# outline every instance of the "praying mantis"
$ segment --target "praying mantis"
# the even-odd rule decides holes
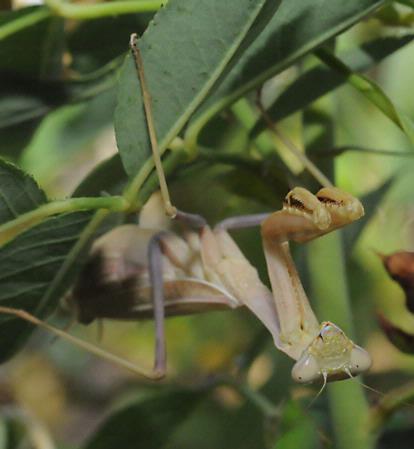
[[[290,252],[289,241],[305,243],[351,223],[364,215],[363,206],[356,198],[334,187],[326,187],[313,194],[301,187],[296,187],[287,194],[282,209],[273,213],[231,217],[210,228],[204,217],[178,210],[171,202],[163,169],[152,117],[151,105],[136,37],[132,34],[130,44],[140,80],[155,168],[157,173],[165,212],[172,219],[183,224],[186,229],[182,237],[165,230],[144,228],[130,224],[120,226],[103,235],[93,243],[88,261],[68,299],[80,322],[86,324],[98,318],[139,320],[153,318],[155,322],[155,362],[152,370],[146,370],[48,324],[22,310],[0,307],[0,312],[14,315],[38,325],[94,353],[106,358],[150,379],[161,379],[166,373],[166,346],[164,328],[164,317],[214,310],[246,307],[261,321],[271,334],[276,347],[296,361],[292,369],[292,378],[299,383],[336,380],[352,377],[367,370],[371,364],[371,358],[365,350],[351,341],[338,326],[330,322],[318,322],[304,290]],[[265,256],[272,292],[260,279],[256,270],[249,262],[230,235],[229,230],[260,226]]]

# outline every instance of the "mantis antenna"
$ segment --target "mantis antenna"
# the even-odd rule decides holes
[[[130,47],[133,57],[138,75],[140,83],[144,106],[148,130],[155,166],[159,181],[161,193],[165,209],[167,215],[173,218],[177,215],[177,210],[171,203],[169,192],[160,156],[159,147],[154,124],[152,112],[151,99],[145,77],[142,57],[137,42],[138,38],[136,32],[130,35]]]

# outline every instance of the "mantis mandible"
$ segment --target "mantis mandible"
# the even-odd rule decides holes
[[[292,370],[292,377],[296,382],[328,381],[352,377],[368,369],[372,361],[366,351],[352,342],[339,327],[329,321],[319,324],[303,288],[289,249],[289,241],[304,243],[355,221],[364,215],[363,206],[356,198],[334,187],[323,187],[315,196],[304,188],[296,187],[287,194],[282,209],[271,214],[260,214],[228,218],[211,228],[203,217],[181,211],[172,205],[161,161],[152,117],[151,104],[136,36],[132,34],[130,44],[139,76],[155,167],[157,172],[165,211],[171,218],[184,224],[187,229],[183,237],[157,229],[145,229],[135,225],[122,225],[103,235],[94,242],[86,265],[70,295],[70,300],[79,321],[86,324],[98,318],[141,320],[154,317],[156,331],[155,360],[153,371],[146,370],[56,328],[21,310],[0,307],[0,312],[12,314],[38,325],[92,352],[130,369],[150,379],[159,379],[166,374],[166,347],[164,329],[164,317],[220,309],[247,307],[264,325],[272,335],[275,346],[296,361]],[[264,250],[272,291],[261,281],[256,270],[248,261],[229,234],[230,229],[260,226]]]

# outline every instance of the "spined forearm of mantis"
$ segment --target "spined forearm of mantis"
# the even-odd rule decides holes
[[[328,322],[319,324],[304,291],[289,249],[289,240],[304,243],[350,223],[364,215],[363,208],[358,200],[336,188],[323,188],[315,196],[305,189],[297,187],[286,195],[283,209],[274,213],[229,218],[211,228],[202,217],[178,210],[171,203],[159,154],[157,140],[152,122],[151,105],[135,35],[131,39],[131,48],[138,70],[155,164],[160,183],[164,209],[171,218],[183,222],[187,229],[182,237],[159,229],[150,229],[132,225],[125,225],[114,229],[95,241],[88,260],[70,296],[70,302],[76,312],[79,321],[86,324],[98,318],[125,319],[137,319],[154,318],[156,330],[155,368],[150,372],[121,361],[116,356],[106,355],[110,360],[151,378],[162,378],[166,369],[166,348],[164,332],[164,317],[226,308],[247,307],[270,331],[276,347],[297,361],[292,370],[292,377],[299,382],[335,380],[353,376],[369,368],[371,361],[367,352],[349,340],[337,326]],[[272,290],[262,283],[255,268],[251,265],[228,233],[229,229],[261,225],[263,244]],[[23,311],[0,307],[0,312],[16,315],[65,338],[64,332],[44,323]],[[101,355],[102,350],[84,342],[82,348]],[[76,338],[68,336],[75,344]]]

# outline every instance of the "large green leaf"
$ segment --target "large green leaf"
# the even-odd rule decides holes
[[[274,12],[279,3],[267,0],[226,0],[170,0],[165,7],[158,12],[139,42],[144,63],[146,76],[152,98],[154,119],[161,150],[165,149],[168,144],[179,132],[225,70],[234,55],[240,56],[240,48],[244,48],[261,30],[271,15],[263,17],[261,13],[266,6],[266,12],[273,5],[270,12]],[[120,77],[118,103],[115,118],[115,126],[118,145],[125,168],[129,175],[135,175],[143,162],[149,155],[149,143],[146,122],[142,106],[142,99],[134,63],[131,57],[127,57]]]
[[[108,449],[128,447],[151,449],[159,449],[165,446],[174,432],[187,418],[190,413],[202,398],[203,394],[195,391],[179,389],[160,393],[128,406],[112,415],[98,430],[84,447],[84,449]]]
[[[344,77],[329,69],[322,65],[320,65],[307,71],[295,80],[276,100],[267,111],[268,115],[276,122],[305,107],[322,96],[335,89],[346,82]],[[385,58],[413,40],[414,34],[401,37],[389,37],[377,39],[338,55],[353,71],[364,71],[378,63]],[[260,119],[249,133],[253,137],[260,133],[266,126],[263,119]]]
[[[74,270],[69,270],[59,281],[56,288],[54,282],[67,258],[69,252],[77,242],[81,231],[90,219],[91,213],[82,213],[73,213],[51,218],[31,228],[0,248],[0,281],[1,285],[0,304],[4,306],[23,309],[42,318],[51,312],[56,306],[58,299],[62,296],[69,284],[73,280]],[[0,361],[5,361],[15,353],[24,343],[32,331],[32,326],[21,320],[2,314],[0,328]]]
[[[277,13],[261,34],[245,53],[226,79],[212,97],[208,99],[192,121],[193,129],[189,131],[189,135],[197,134],[200,128],[214,115],[249,91],[259,86],[266,80],[280,72],[300,58],[331,38],[354,24],[383,4],[385,0],[352,0],[345,2],[341,0],[292,0],[283,2]]]
[[[46,197],[44,193],[39,187],[33,178],[12,164],[0,159],[0,224],[16,218],[20,215],[33,209],[46,202]]]

